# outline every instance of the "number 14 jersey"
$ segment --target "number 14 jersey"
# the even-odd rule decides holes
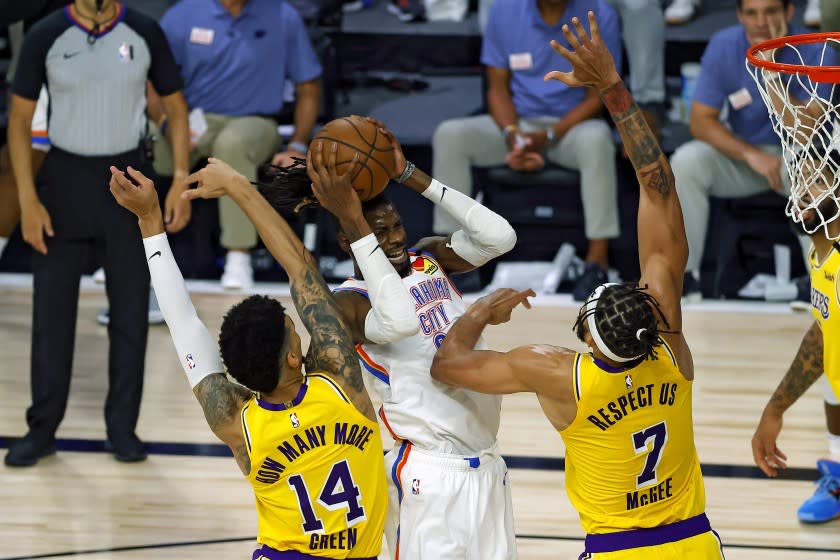
[[[383,461],[383,451],[378,425],[359,412],[336,382],[326,374],[307,374],[298,394],[292,402],[283,404],[268,403],[255,396],[244,405],[241,413],[243,430],[251,462],[249,480],[255,493],[258,518],[258,542],[279,551],[294,550],[313,556],[336,559],[377,557],[380,551],[387,505],[387,492]]]
[[[694,441],[692,413],[692,383],[684,378],[669,347],[664,343],[658,350],[658,359],[641,359],[621,368],[614,368],[588,354],[576,354],[572,382],[578,409],[575,420],[560,433],[566,446],[566,488],[571,502],[579,513],[584,530],[589,534],[605,533],[652,527],[673,523],[705,512],[704,485]]]

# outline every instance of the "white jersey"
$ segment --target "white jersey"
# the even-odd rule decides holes
[[[452,324],[465,312],[465,306],[461,295],[431,255],[408,252],[412,271],[403,281],[414,301],[420,329],[415,335],[390,344],[363,343],[356,346],[363,368],[375,378],[374,385],[384,404],[378,413],[395,439],[409,442],[420,449],[448,454],[471,455],[494,446],[500,422],[501,396],[484,394],[461,388],[454,388],[431,379],[430,370],[434,355]],[[366,282],[350,278],[335,291],[354,291],[367,297]],[[485,348],[483,340],[479,340],[476,348]]]

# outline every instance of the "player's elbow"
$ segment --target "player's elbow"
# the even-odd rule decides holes
[[[501,222],[491,238],[492,246],[493,251],[499,256],[503,255],[510,251],[515,247],[517,240],[517,235],[514,229],[506,219],[502,218]]]
[[[450,375],[451,368],[449,364],[449,360],[443,355],[442,356],[440,349],[435,356],[430,371],[431,377],[435,380],[444,383],[451,384]]]
[[[391,313],[387,314],[371,313],[366,320],[365,325],[365,338],[373,343],[382,344],[387,344],[399,341],[414,335],[418,332],[419,326],[414,309],[409,308],[410,313]]]

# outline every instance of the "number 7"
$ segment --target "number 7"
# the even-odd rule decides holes
[[[641,473],[636,477],[636,485],[637,489],[653,485],[658,482],[656,470],[661,459],[663,450],[668,438],[666,425],[663,420],[662,422],[632,434],[633,443],[636,455],[644,452],[648,452],[648,444],[649,440],[653,439],[653,443],[646,460],[645,465]]]

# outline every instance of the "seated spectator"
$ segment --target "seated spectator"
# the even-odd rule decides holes
[[[193,114],[193,138],[190,160],[191,167],[201,158],[212,156],[223,160],[252,181],[256,179],[257,168],[273,156],[272,163],[279,165],[289,164],[294,157],[305,158],[308,141],[319,111],[321,90],[321,67],[300,16],[288,3],[270,0],[182,0],[167,11],[161,22],[184,79],[186,99]],[[253,280],[249,251],[258,242],[255,228],[235,203],[226,196],[219,200],[221,244],[227,251],[222,287],[229,289],[249,288]],[[294,133],[283,151],[276,118],[283,108],[286,81],[293,82],[295,91]],[[155,168],[160,175],[172,174],[167,141],[165,116],[160,125],[163,131],[155,151]],[[197,117],[196,109],[200,109],[204,119]],[[196,130],[196,123],[206,130]]]
[[[439,126],[433,137],[434,175],[446,184],[472,196],[471,166],[488,167],[506,163],[514,170],[533,171],[542,167],[546,160],[580,171],[586,235],[589,240],[585,271],[572,292],[577,301],[585,299],[596,286],[606,281],[608,265],[608,240],[619,235],[615,146],[610,129],[601,117],[602,107],[598,92],[542,80],[547,72],[556,69],[557,60],[549,43],[553,38],[565,43],[561,26],[575,17],[586,23],[588,10],[594,11],[609,48],[616,60],[622,59],[618,16],[605,0],[543,0],[528,2],[517,0],[497,0],[491,8],[483,42],[481,61],[486,67],[488,85],[487,104],[491,114],[446,121]],[[446,213],[435,211],[434,230],[436,234],[449,235],[459,227]]]
[[[621,32],[629,61],[629,84],[633,97],[641,107],[652,111],[660,125],[666,118],[665,109],[665,23],[660,0],[606,0],[618,11],[621,22]],[[480,29],[483,33],[486,27],[489,11],[495,0],[479,0],[478,11]]]
[[[665,12],[665,16],[666,20],[669,25],[680,25],[688,22],[695,17],[697,11],[701,4],[701,0],[672,0]],[[805,25],[811,27],[816,27],[820,26],[821,18],[821,9],[833,3],[836,4],[836,0],[807,0],[806,8],[803,15],[803,20]]]
[[[699,275],[709,215],[709,196],[728,198],[746,197],[771,190],[784,194],[789,188],[789,177],[781,156],[781,146],[756,85],[745,65],[744,54],[750,45],[777,37],[808,32],[804,27],[788,26],[795,10],[791,0],[738,0],[737,14],[740,24],[722,30],[713,35],[703,55],[691,109],[690,130],[695,139],[679,147],[671,159],[679,195],[685,209],[684,220],[689,246],[689,254],[683,295],[689,300],[700,299]],[[819,64],[821,45],[799,46],[805,64]],[[775,55],[778,62],[799,63],[792,49],[780,49]],[[790,87],[791,94],[807,99],[801,87],[794,81]],[[729,108],[726,123],[720,120],[723,107]]]

